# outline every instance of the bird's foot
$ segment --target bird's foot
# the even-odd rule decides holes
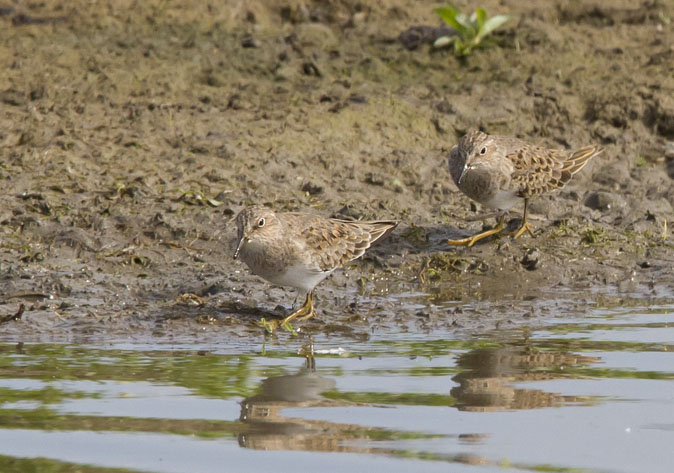
[[[509,233],[511,234],[513,239],[516,239],[523,235],[527,231],[531,237],[534,237],[534,235],[529,224],[525,221],[524,221],[517,231],[516,229],[516,231]]]
[[[458,240],[448,240],[448,244],[452,245],[472,247],[476,242],[492,235],[500,233],[503,229],[503,225],[500,221],[495,227],[491,229],[469,237]]]
[[[301,320],[307,320],[317,315],[314,309],[313,293],[309,292],[302,306],[297,310],[280,321],[268,321],[263,318],[257,323],[270,333],[277,329],[279,326],[294,334],[295,332],[292,327],[291,322],[297,318]]]

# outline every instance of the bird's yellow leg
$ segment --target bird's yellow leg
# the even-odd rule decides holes
[[[499,219],[497,225],[493,228],[489,230],[483,232],[463,239],[457,240],[448,240],[448,244],[452,245],[456,245],[472,247],[476,242],[482,239],[495,234],[499,233],[504,229],[504,223],[505,215],[502,215]]]
[[[523,222],[523,223],[520,227],[515,233],[514,231],[511,238],[516,239],[521,236],[524,232],[528,232],[531,237],[535,237],[529,225],[525,222]]]
[[[304,320],[308,319],[316,315],[314,308],[313,290],[307,294],[304,304],[296,311],[291,314],[281,321],[280,325],[282,326],[290,322],[296,318],[300,317]]]
[[[531,237],[535,237],[531,229],[526,220],[527,216],[528,199],[525,199],[524,204],[524,210],[523,214],[522,223],[518,230],[512,233],[512,238],[515,239],[519,238],[524,232],[528,232]]]

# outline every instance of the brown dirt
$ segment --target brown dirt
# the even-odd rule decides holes
[[[27,307],[22,319],[1,325],[5,337],[37,338],[82,336],[175,337],[203,334],[242,336],[261,333],[254,323],[266,309],[278,313],[289,308],[294,292],[267,285],[231,259],[234,214],[247,204],[268,204],[279,210],[301,209],[329,215],[403,220],[397,232],[360,261],[321,284],[317,292],[321,320],[304,324],[306,330],[362,337],[380,328],[427,330],[440,327],[472,330],[585,311],[588,305],[627,304],[631,297],[653,303],[669,298],[674,288],[672,271],[674,211],[674,3],[661,1],[599,1],[529,2],[485,0],[482,4],[490,14],[507,13],[515,18],[498,35],[500,46],[475,52],[464,61],[424,45],[409,52],[396,40],[399,33],[414,25],[440,25],[432,10],[436,2],[292,1],[72,1],[29,2],[6,0],[0,7],[0,175],[5,184],[0,199],[0,316],[16,313],[21,302]],[[466,130],[477,127],[555,147],[572,147],[601,142],[607,151],[588,165],[566,189],[533,203],[536,238],[494,238],[470,248],[449,248],[444,240],[480,230],[480,210],[454,188],[446,168],[449,149]],[[195,292],[202,300],[181,296]]]

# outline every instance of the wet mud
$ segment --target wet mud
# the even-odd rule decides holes
[[[255,321],[287,313],[295,298],[295,291],[270,286],[232,259],[235,213],[248,204],[265,204],[279,210],[303,210],[342,218],[399,219],[401,226],[360,260],[323,282],[316,291],[320,320],[306,322],[301,329],[362,338],[379,329],[431,330],[439,326],[473,330],[577,313],[588,304],[626,305],[631,298],[670,299],[673,289],[674,179],[674,6],[671,2],[585,1],[544,2],[486,1],[481,4],[491,14],[508,14],[514,17],[497,35],[499,45],[459,59],[447,51],[433,51],[422,37],[413,49],[399,35],[413,27],[442,26],[432,11],[437,3],[395,1],[374,4],[346,1],[160,2],[0,2],[0,180],[0,315],[4,336],[32,338],[111,337],[249,336],[263,332]],[[520,137],[549,147],[570,148],[598,142],[607,148],[561,191],[535,200],[530,207],[535,236],[488,238],[472,248],[449,247],[445,240],[466,236],[496,222],[456,189],[446,168],[449,149],[471,128]],[[517,209],[509,218],[512,229],[519,223]]]

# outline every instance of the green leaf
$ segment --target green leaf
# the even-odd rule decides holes
[[[287,323],[282,324],[282,328],[294,336],[298,335],[297,334],[294,330],[290,322],[285,322]]]
[[[510,16],[506,15],[498,15],[493,17],[486,20],[482,28],[479,32],[479,36],[483,37],[489,34],[497,29],[505,23],[510,20]]]
[[[478,7],[475,13],[476,17],[477,27],[478,32],[482,31],[485,23],[487,19],[487,15],[486,11],[482,8]]]
[[[490,42],[485,40],[485,44],[481,44],[485,37],[500,27],[511,18],[506,15],[499,15],[489,18],[484,8],[478,7],[473,14],[469,16],[463,13],[454,4],[448,3],[446,6],[434,9],[434,12],[440,16],[444,21],[456,31],[456,36],[445,36],[437,39],[434,43],[434,47],[439,48],[446,47],[453,44],[455,56],[464,56],[468,55],[475,49],[485,45]]]
[[[476,32],[475,27],[472,21],[464,13],[458,12],[455,17],[455,20],[467,31],[473,36]]]
[[[435,40],[433,44],[434,49],[435,48],[441,48],[448,47],[451,43],[457,39],[457,37],[455,36],[442,36]]]
[[[458,11],[449,6],[440,7],[433,10],[440,18],[451,26],[451,22],[453,22],[456,15]]]
[[[444,7],[434,9],[434,11],[443,21],[456,30],[457,34],[463,37],[470,33],[470,28],[466,28],[466,26],[460,23],[456,18],[460,13],[454,6],[449,5]]]
[[[276,325],[272,322],[268,322],[263,316],[259,322],[259,323],[269,334],[273,333],[275,326]]]

